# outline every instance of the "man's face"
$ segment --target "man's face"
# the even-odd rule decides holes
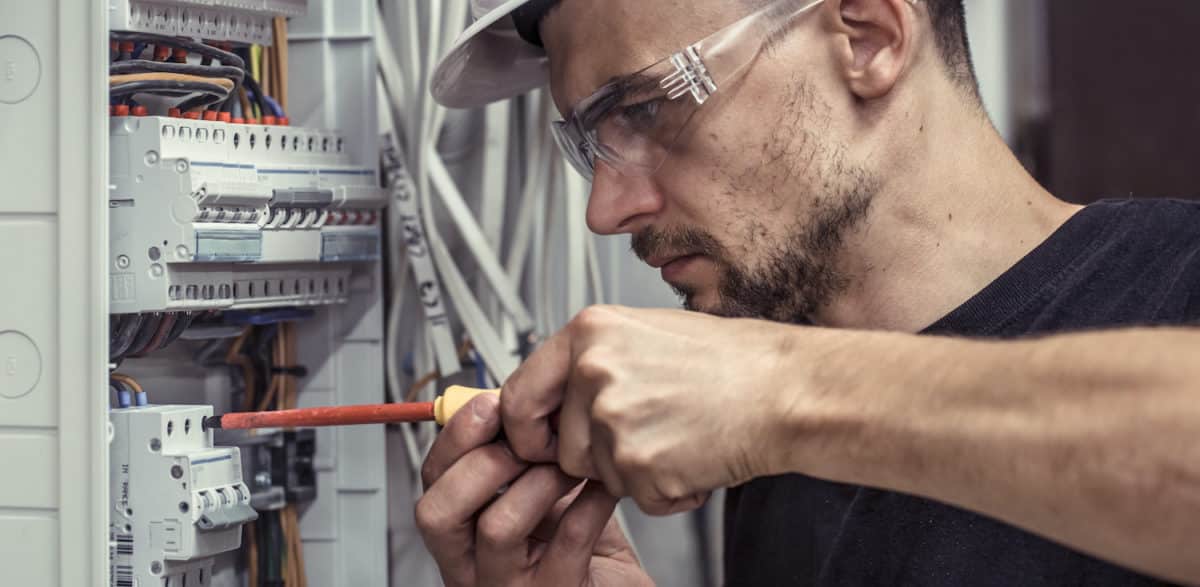
[[[812,14],[795,24],[780,43],[765,52],[745,75],[720,91],[689,122],[664,165],[652,176],[626,175],[598,160],[588,211],[589,227],[599,234],[631,234],[634,253],[662,272],[662,277],[683,297],[688,308],[721,315],[801,323],[851,285],[851,278],[837,268],[846,237],[866,219],[877,184],[869,171],[853,163],[844,139],[849,131],[838,120],[846,98],[828,99],[838,88],[825,62],[828,49],[821,44],[819,15]],[[633,73],[751,13],[754,2],[723,0],[567,0],[543,22],[542,33],[551,61],[551,89],[560,112],[569,113],[571,107],[614,77]]]

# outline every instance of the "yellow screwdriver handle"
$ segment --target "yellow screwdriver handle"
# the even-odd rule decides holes
[[[493,394],[499,397],[501,389],[491,389],[487,390],[471,388],[460,386],[451,386],[439,397],[434,401],[434,416],[438,425],[445,426],[456,413],[472,400],[482,394]]]

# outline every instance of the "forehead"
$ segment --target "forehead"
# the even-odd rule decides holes
[[[736,7],[742,2],[730,0],[565,0],[542,22],[541,33],[550,61],[552,94],[560,112],[566,112],[575,104],[615,77],[631,74],[710,34],[737,17]]]

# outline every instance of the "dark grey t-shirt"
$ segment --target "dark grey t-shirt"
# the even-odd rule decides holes
[[[810,585],[1107,586],[1161,585],[1159,581],[1096,559],[985,516],[910,495],[818,480],[799,475],[758,479],[729,492],[726,514],[726,583],[732,586]],[[1081,211],[1038,248],[976,296],[926,330],[927,334],[1001,338],[1134,325],[1183,325],[1200,321],[1200,203],[1168,200],[1104,201]]]

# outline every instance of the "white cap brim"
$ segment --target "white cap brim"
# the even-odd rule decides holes
[[[510,0],[483,15],[457,39],[453,47],[435,69],[430,91],[438,103],[451,108],[474,108],[520,95],[545,85],[548,80],[548,61],[545,51],[522,39],[518,33],[511,17],[512,12],[529,0]]]

